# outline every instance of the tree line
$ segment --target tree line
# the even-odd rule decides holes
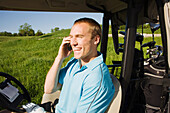
[[[19,28],[19,33],[15,33],[11,34],[13,33],[5,31],[4,32],[0,32],[0,36],[40,36],[46,34],[40,31],[42,30],[39,30],[35,33],[36,32],[32,29],[31,25],[30,25],[27,23],[23,24],[25,25],[20,25]],[[145,29],[150,27],[149,24],[145,24],[143,25],[144,26],[140,25],[136,28],[141,29],[143,27]],[[55,29],[51,29],[51,33],[58,31],[60,29],[57,27],[53,28]],[[124,30],[126,26],[124,25],[120,26],[119,25],[119,30]],[[112,27],[110,26],[109,26],[110,28]]]
[[[35,34],[35,32],[32,28],[32,26],[27,23],[23,24],[25,25],[20,25],[19,28],[19,33],[13,33],[5,31],[4,32],[0,32],[0,36],[40,36],[46,34],[40,31],[42,30],[38,30]],[[51,33],[52,33],[59,30],[59,28],[57,27],[53,28],[55,29],[51,29]]]

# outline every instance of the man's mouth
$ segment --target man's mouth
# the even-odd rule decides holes
[[[76,48],[78,47],[74,48],[73,47],[73,51],[80,51],[82,49],[80,48]]]

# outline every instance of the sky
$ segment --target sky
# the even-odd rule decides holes
[[[101,13],[79,13],[53,12],[44,12],[18,11],[4,11],[0,10],[0,32],[4,32],[5,31],[13,33],[18,33],[19,31],[20,25],[24,25],[24,23],[28,23],[35,32],[37,32],[37,30],[41,30],[44,33],[50,33],[52,28],[53,30],[55,27],[59,27],[59,29],[70,29],[72,26],[74,21],[79,18],[84,17],[89,17],[94,19],[101,24],[102,24],[102,20],[103,14]]]

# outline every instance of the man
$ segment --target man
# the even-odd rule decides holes
[[[113,97],[114,93],[114,87],[110,76],[109,71],[106,65],[103,61],[103,58],[101,53],[97,51],[97,47],[100,41],[101,33],[101,29],[99,24],[95,20],[88,18],[83,18],[76,20],[70,32],[69,36],[64,38],[61,45],[57,56],[53,64],[46,77],[44,88],[44,92],[47,94],[55,92],[58,89],[62,88],[60,96],[59,101],[55,108],[55,113],[104,113],[109,105]],[[33,112],[31,110],[35,104],[32,103],[23,107],[28,111],[26,112],[37,113],[41,113],[45,112],[39,108]],[[74,56],[67,64],[64,68],[60,69],[64,59],[68,57],[74,51]],[[70,44],[73,49],[69,51],[68,46]]]
[[[52,93],[61,86],[62,86],[61,94],[60,95],[59,102],[56,106],[55,113],[82,113],[87,112],[92,113],[105,112],[111,101],[113,97],[114,93],[114,87],[112,81],[110,77],[109,71],[106,65],[103,61],[103,58],[101,53],[97,51],[97,47],[100,41],[101,33],[101,29],[99,24],[95,20],[88,18],[82,18],[77,20],[76,20],[70,32],[69,36],[64,38],[61,45],[57,56],[55,60],[53,65],[49,71],[46,77],[45,85],[44,89],[45,93]],[[74,54],[74,58],[72,58],[64,68],[60,70],[61,65],[64,59],[70,55],[73,50]],[[67,48],[69,43],[73,49],[70,52]]]

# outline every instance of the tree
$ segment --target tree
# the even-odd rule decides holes
[[[55,27],[54,29],[51,29],[51,33],[55,32],[59,30],[59,27]]]
[[[12,36],[12,33],[11,32],[3,31],[5,32],[0,32],[0,36]]]
[[[35,35],[35,36],[39,36],[43,35],[43,34],[39,29],[36,34]]]
[[[59,30],[59,27],[55,27],[54,30],[55,32]]]
[[[54,31],[54,29],[51,29],[51,33],[55,32]]]
[[[34,30],[32,29],[30,29],[28,33],[28,36],[34,36],[35,34]]]
[[[19,36],[26,36],[26,32],[24,30],[20,29],[19,32]]]
[[[18,36],[18,34],[17,33],[13,33],[13,36]]]
[[[20,26],[19,31],[19,35],[22,36],[34,36],[35,34],[34,30],[30,27],[32,26],[27,23],[25,23],[25,24]]]

